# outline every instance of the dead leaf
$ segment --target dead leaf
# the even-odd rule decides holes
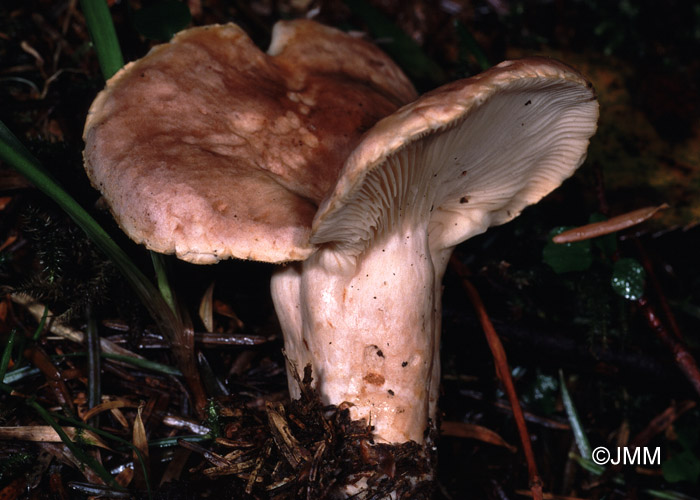
[[[116,398],[116,399],[105,401],[97,405],[85,412],[85,413],[82,417],[83,421],[87,421],[99,414],[105,411],[121,408],[139,408],[139,403],[123,398]]]
[[[205,327],[207,332],[213,332],[214,328],[213,313],[213,292],[215,284],[213,281],[205,292],[200,302],[199,311],[199,315]]]
[[[55,430],[50,426],[30,426],[8,427],[0,427],[0,440],[22,440],[36,442],[52,442],[59,443],[63,441]],[[61,427],[72,441],[100,447],[109,450],[111,450],[97,435],[90,431],[73,427]]]
[[[143,405],[140,405],[134,420],[132,436],[132,442],[135,448],[139,450],[141,457],[134,451],[133,455],[134,465],[134,483],[136,487],[145,489],[147,482],[147,477],[150,477],[150,468],[148,440],[142,418]]]
[[[441,423],[441,435],[448,436],[472,439],[476,439],[480,441],[495,445],[504,447],[513,453],[517,452],[517,448],[507,442],[499,435],[495,432],[485,427],[474,424],[450,421],[446,421]]]

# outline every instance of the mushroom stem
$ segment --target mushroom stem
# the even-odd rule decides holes
[[[441,282],[447,260],[441,253],[435,263],[429,247],[427,225],[393,231],[376,241],[357,257],[349,257],[329,246],[324,246],[303,263],[286,267],[275,274],[272,281],[272,295],[283,329],[287,355],[299,368],[311,364],[316,388],[323,402],[329,404],[351,403],[352,418],[365,418],[374,428],[374,435],[380,441],[390,443],[423,442],[430,419],[434,420],[438,395]],[[291,397],[298,397],[299,390],[289,376]]]

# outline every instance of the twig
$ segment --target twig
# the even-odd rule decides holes
[[[535,500],[543,500],[542,482],[538,472],[533,451],[524,417],[512,379],[505,351],[497,333],[493,326],[478,292],[468,278],[469,273],[466,268],[456,257],[452,256],[450,264],[460,278],[462,285],[474,307],[483,329],[494,359],[497,374],[504,387],[513,410],[513,413],[520,437],[527,464],[530,489]]]
[[[671,406],[651,420],[645,429],[635,436],[630,442],[629,446],[632,448],[646,446],[651,440],[655,436],[663,432],[678,418],[687,411],[696,407],[696,402],[692,400],[688,400],[680,402],[674,402]]]
[[[555,236],[552,240],[558,244],[580,241],[589,239],[620,231],[639,224],[647,220],[661,210],[669,207],[665,202],[663,205],[642,208],[623,214],[613,217],[605,221],[597,222],[589,224],[565,231]]]
[[[641,297],[637,303],[649,326],[655,332],[657,336],[672,352],[676,363],[680,369],[686,376],[693,386],[698,394],[700,394],[700,373],[696,361],[692,355],[683,344],[671,336],[666,328],[660,320],[653,307],[648,301],[646,297]]]
[[[678,340],[683,340],[683,336],[671,308],[670,307],[656,274],[648,254],[641,241],[636,236],[633,240],[637,248],[640,258],[640,260],[649,278],[650,283],[654,289],[657,298],[671,329]]]

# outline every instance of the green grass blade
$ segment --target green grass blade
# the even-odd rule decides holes
[[[81,0],[80,3],[93,44],[97,54],[103,77],[107,80],[117,72],[124,64],[123,58],[109,9],[105,0]]]
[[[140,368],[149,370],[167,375],[178,376],[182,376],[181,371],[175,368],[165,364],[140,358],[136,358],[128,356],[102,352],[101,356],[106,359],[111,359],[127,363]]]
[[[36,342],[39,340],[41,334],[44,329],[46,322],[49,310],[48,306],[45,306],[44,309],[40,322],[35,331],[32,338],[33,341]]]
[[[150,253],[154,269],[156,274],[157,284],[162,296],[176,315],[178,312],[175,302],[174,293],[170,285],[167,272],[165,259],[162,255],[151,251]]]
[[[559,371],[559,377],[563,403],[574,435],[577,446],[582,457],[588,460],[592,455],[592,450],[588,439],[566,385],[562,369]]]
[[[100,354],[101,358],[123,362],[139,368],[156,372],[164,375],[173,376],[182,376],[182,372],[176,368],[165,364],[146,359],[106,352],[102,351]],[[57,358],[64,358],[83,357],[87,356],[87,352],[73,352],[60,355],[52,356],[52,359]],[[9,378],[16,370],[9,373],[5,378]],[[5,383],[10,383],[6,379]]]

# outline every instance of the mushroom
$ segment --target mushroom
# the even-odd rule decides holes
[[[533,58],[504,62],[477,76],[440,87],[378,122],[367,134],[347,159],[333,190],[326,196],[314,218],[310,240],[317,250],[301,264],[287,266],[272,277],[273,299],[283,328],[287,353],[299,366],[311,364],[322,399],[330,403],[351,402],[353,416],[371,421],[377,439],[388,443],[423,442],[430,420],[435,421],[440,369],[441,281],[451,253],[458,243],[517,216],[526,206],[536,202],[566,180],[585,159],[588,142],[596,129],[598,106],[592,86],[573,69],[547,58]]]
[[[144,58],[128,64],[112,77],[90,107],[85,127],[85,168],[94,186],[101,191],[117,222],[132,239],[159,253],[172,253],[189,262],[204,264],[231,257],[276,262],[305,259],[314,250],[309,243],[310,224],[320,201],[331,188],[347,155],[376,121],[417,96],[412,85],[398,67],[374,45],[311,21],[277,22],[267,54],[261,52],[238,26],[232,24],[191,28],[176,35],[169,43],[154,47]]]
[[[544,57],[507,61],[479,75],[441,87],[415,100],[414,89],[392,62],[371,45],[310,21],[277,23],[268,54],[261,54],[235,25],[189,29],[119,72],[94,102],[85,127],[85,165],[94,185],[101,190],[121,227],[138,242],[197,264],[231,257],[288,263],[275,272],[270,288],[283,332],[289,371],[311,365],[315,386],[324,404],[349,403],[352,416],[368,420],[379,443],[425,442],[436,418],[440,365],[441,281],[452,250],[461,241],[510,220],[561,184],[584,160],[588,143],[596,128],[598,107],[592,86],[574,69]],[[293,376],[289,377],[290,394],[300,395]]]

